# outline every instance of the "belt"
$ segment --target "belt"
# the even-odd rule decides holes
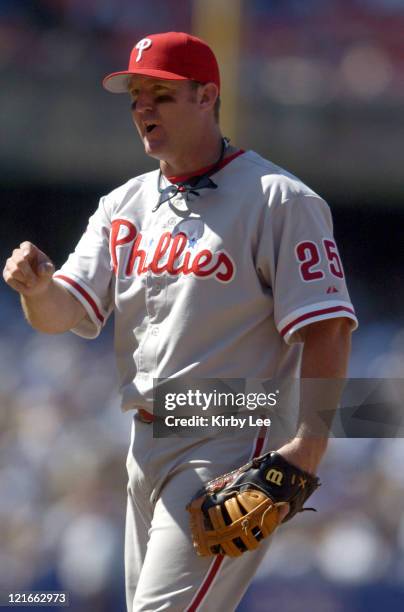
[[[150,424],[157,420],[155,416],[144,409],[140,408],[138,408],[137,413],[140,421],[144,422],[145,423]]]

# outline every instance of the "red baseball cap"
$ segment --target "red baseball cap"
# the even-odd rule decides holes
[[[169,80],[193,80],[203,83],[212,82],[216,84],[220,91],[220,76],[218,64],[214,53],[206,43],[197,37],[181,32],[166,32],[168,33],[153,34],[141,39],[133,48],[130,57],[128,70],[113,73],[106,76],[103,81],[104,88],[113,93],[127,93],[129,80],[131,76],[136,74]]]

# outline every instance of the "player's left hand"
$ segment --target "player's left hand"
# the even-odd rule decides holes
[[[325,451],[324,439],[320,438],[296,438],[285,444],[276,451],[291,464],[306,472],[314,476],[317,472],[320,461]],[[290,505],[287,504],[279,509],[279,524],[283,521],[289,513]]]
[[[258,547],[262,539],[270,535],[282,521],[288,520],[304,509],[305,502],[320,484],[318,478],[292,464],[277,452],[270,452],[229,473],[221,476],[209,482],[196,494],[187,507],[191,515],[190,520],[193,543],[197,553],[202,556],[225,554],[234,557],[239,556],[248,550],[253,550]]]

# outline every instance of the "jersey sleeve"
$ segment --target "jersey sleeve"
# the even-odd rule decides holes
[[[266,215],[259,244],[257,259],[259,273],[272,289],[274,302],[274,317],[276,326],[280,334],[288,344],[301,340],[299,330],[310,323],[332,318],[345,317],[351,320],[353,329],[357,327],[357,319],[350,299],[340,256],[333,235],[333,227],[330,209],[324,200],[317,196],[304,194],[295,196],[281,203]]]
[[[78,243],[74,252],[70,254],[64,265],[56,271],[53,278],[72,294],[84,307],[87,313],[86,317],[71,331],[85,338],[94,338],[98,336],[112,310],[113,306],[111,286],[112,282],[112,268],[109,247],[110,221],[105,202],[105,198],[101,198],[99,206],[95,213],[90,217],[87,228]]]

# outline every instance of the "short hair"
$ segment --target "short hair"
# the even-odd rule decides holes
[[[220,96],[219,94],[215,102],[214,109],[214,117],[217,123],[219,123],[220,115],[220,111],[221,101]],[[199,86],[204,85],[204,83],[198,82],[200,81],[190,80],[191,89],[192,91],[196,91],[197,90]]]

